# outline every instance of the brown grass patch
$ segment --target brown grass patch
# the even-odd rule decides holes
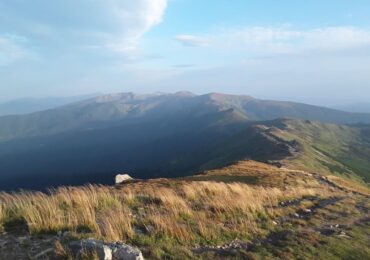
[[[14,194],[0,193],[0,221],[4,222],[13,219],[24,219],[27,223],[31,233],[48,232],[55,232],[59,230],[69,230],[77,233],[83,231],[88,232],[101,239],[112,241],[133,239],[136,234],[134,229],[143,229],[149,236],[156,237],[169,238],[184,242],[204,240],[208,241],[220,238],[220,234],[234,234],[234,236],[246,236],[259,233],[259,221],[268,221],[275,216],[274,208],[280,200],[311,195],[323,195],[322,190],[312,188],[296,187],[284,190],[279,188],[254,186],[240,183],[224,183],[201,181],[193,181],[174,182],[167,180],[128,184],[119,188],[96,186],[89,186],[77,188],[69,188],[65,187],[50,191],[50,194],[25,192]]]
[[[361,184],[356,182],[344,179],[337,176],[330,175],[326,177],[330,180],[330,181],[343,188],[354,192],[357,192],[364,195],[369,196],[370,196],[370,188],[364,185],[367,185],[365,184],[361,185]]]

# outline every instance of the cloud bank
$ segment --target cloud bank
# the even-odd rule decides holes
[[[41,0],[25,1],[15,0],[0,3],[0,8],[4,14],[13,14],[1,16],[0,32],[6,32],[10,28],[15,29],[19,35],[26,35],[34,40],[37,44],[47,46],[47,48],[60,48],[72,46],[100,48],[111,51],[125,53],[132,51],[136,49],[143,35],[155,26],[162,22],[162,19],[167,6],[167,0],[97,0],[93,1],[89,0],[81,0],[45,1]]]
[[[326,51],[337,51],[354,48],[366,47],[370,46],[370,31],[364,29],[353,27],[325,27],[306,30],[297,30],[286,26],[284,27],[251,27],[236,29],[221,30],[217,32],[204,35],[179,35],[174,38],[187,45],[194,47],[208,47],[217,51],[227,51],[251,53],[258,55],[287,54],[292,54],[307,51],[313,51],[317,50]]]

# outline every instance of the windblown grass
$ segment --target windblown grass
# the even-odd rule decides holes
[[[88,236],[107,241],[121,241],[138,246],[152,258],[160,259],[167,255],[186,255],[190,257],[189,249],[197,245],[218,245],[227,243],[237,238],[248,241],[258,236],[264,236],[274,228],[273,220],[282,215],[292,213],[278,206],[279,202],[294,199],[300,199],[308,196],[325,197],[333,196],[333,191],[324,187],[312,176],[303,172],[277,168],[256,162],[246,161],[225,168],[188,178],[174,180],[162,179],[131,183],[120,186],[112,187],[91,185],[82,187],[63,187],[44,193],[38,192],[0,193],[0,226],[6,227],[10,223],[21,221],[27,224],[29,232],[33,234],[44,233],[55,233],[59,231],[68,231],[77,238]]]
[[[5,206],[6,205],[2,202],[0,202],[0,230],[1,232],[3,228],[2,225],[6,219]]]
[[[330,175],[326,177],[328,178],[328,179],[340,187],[355,192],[365,195],[370,196],[370,188],[369,190],[370,184],[365,184],[359,183],[343,178],[341,178],[337,176]]]
[[[192,182],[178,182],[174,184],[169,181],[130,184],[119,189],[99,186],[89,186],[77,188],[61,188],[52,191],[48,194],[38,192],[34,193],[26,192],[14,194],[0,193],[0,220],[3,225],[13,220],[21,219],[25,220],[31,233],[50,232],[56,232],[60,230],[69,230],[77,233],[82,232],[88,232],[99,238],[112,241],[133,239],[138,233],[163,238],[170,238],[179,241],[191,241],[195,242],[219,240],[221,234],[229,234],[245,236],[259,232],[258,221],[262,219],[267,221],[274,216],[274,208],[279,200],[319,194],[319,190],[300,188],[299,187],[286,190],[275,188],[254,187],[240,183]]]

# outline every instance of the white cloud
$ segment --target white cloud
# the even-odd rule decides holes
[[[8,64],[27,57],[31,54],[25,49],[18,43],[17,44],[16,38],[8,35],[6,36],[0,36],[0,66]]]
[[[192,35],[177,35],[174,39],[180,42],[185,46],[194,47],[203,47],[208,45],[208,42],[206,38],[196,36]]]
[[[161,23],[167,6],[167,0],[149,0],[121,1],[115,0],[109,2],[116,2],[110,7],[112,8],[111,13],[115,14],[120,22],[119,25],[119,35],[110,35],[109,38],[111,37],[110,42],[105,45],[114,51],[125,52],[134,50],[137,46],[141,37],[153,27]]]
[[[357,28],[353,27],[329,27],[327,28],[321,28],[317,29],[304,33],[304,38],[306,42],[307,47],[312,46],[312,48],[317,48],[329,50],[337,50],[368,46],[370,45],[370,31]]]
[[[155,26],[161,23],[167,6],[167,0],[78,0],[49,1],[39,0],[32,1],[24,1],[21,9],[16,1],[4,2],[2,8],[6,14],[12,13],[12,16],[3,21],[0,16],[0,32],[7,33],[10,28],[16,28],[18,34],[29,35],[30,38],[38,43],[50,48],[79,47],[93,47],[102,50],[107,50],[126,54],[136,49],[143,35]]]
[[[305,51],[335,51],[370,46],[370,31],[354,27],[326,27],[307,30],[296,30],[289,27],[250,27],[246,28],[220,31],[212,34],[204,35],[178,35],[175,39],[191,46],[205,46],[201,44],[206,42],[209,47],[219,51],[244,52],[259,55],[288,54],[297,53]]]

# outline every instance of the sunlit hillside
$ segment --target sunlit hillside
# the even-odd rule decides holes
[[[368,218],[370,191],[366,188],[355,185],[350,189],[331,178],[307,172],[280,168],[252,161],[244,161],[221,169],[209,171],[196,176],[170,180],[162,179],[143,181],[136,181],[112,187],[106,186],[90,186],[70,188],[59,188],[48,193],[28,192],[13,194],[1,193],[0,198],[0,221],[2,229],[9,235],[0,235],[0,242],[5,236],[24,237],[23,243],[8,244],[2,247],[3,256],[13,257],[36,252],[41,247],[55,247],[48,255],[68,260],[68,242],[90,236],[106,241],[122,241],[138,247],[148,259],[179,258],[220,258],[224,257],[254,259],[262,257],[292,259],[299,257],[312,255],[324,259],[336,259],[349,257],[353,259],[366,258],[370,251],[367,235],[370,229]],[[60,232],[64,232],[62,236],[56,236]]]

